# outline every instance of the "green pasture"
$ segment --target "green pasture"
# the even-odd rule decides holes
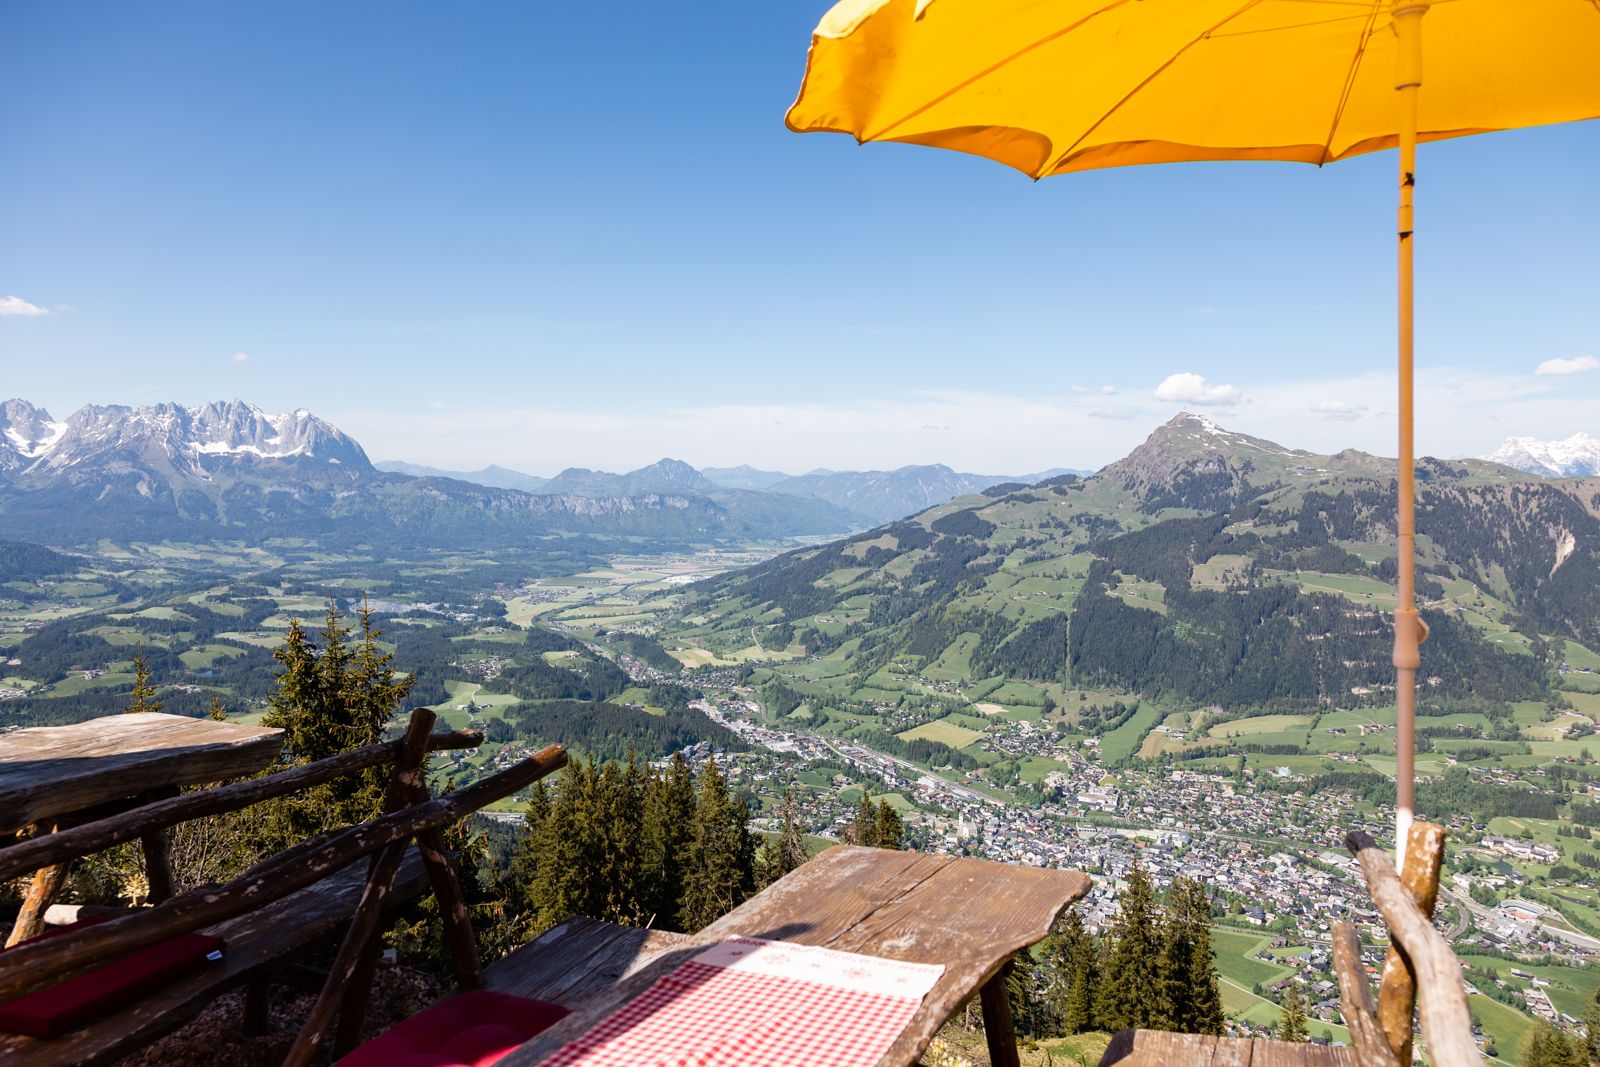
[[[926,723],[898,734],[899,738],[906,741],[925,740],[941,743],[958,750],[974,743],[984,736],[981,731],[968,728],[947,718]]]
[[[1114,763],[1133,755],[1142,742],[1145,734],[1162,718],[1167,714],[1167,709],[1148,701],[1142,702],[1128,721],[1101,738],[1100,752],[1103,762]]]

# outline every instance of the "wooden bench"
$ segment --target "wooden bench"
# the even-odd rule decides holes
[[[429,799],[424,776],[427,753],[434,749],[475,747],[482,736],[468,732],[431,734],[435,713],[417,708],[402,739],[361,749],[260,778],[185,794],[0,849],[0,880],[66,864],[74,858],[143,837],[191,819],[228,812],[388,762],[395,766],[382,816],[322,835],[269,857],[225,887],[201,887],[106,922],[0,952],[0,1001],[20,996],[93,970],[106,962],[185,933],[204,930],[225,938],[224,960],[215,968],[190,975],[65,1036],[5,1046],[28,1050],[28,1062],[93,1063],[137,1047],[199,1012],[223,987],[254,982],[252,1008],[263,1004],[259,983],[273,968],[343,925],[344,934],[310,1014],[284,1062],[289,1067],[306,1065],[331,1035],[336,1052],[354,1045],[362,1025],[386,914],[403,901],[430,887],[439,901],[445,937],[461,988],[478,988],[484,977],[443,828],[563,767],[567,755],[553,745],[509,768],[440,799]]]
[[[324,943],[351,919],[364,886],[368,865],[360,860],[319,883],[255,910],[204,929],[227,943],[222,961],[145,995],[123,1009],[58,1038],[45,1040],[0,1034],[0,1061],[51,1067],[71,1067],[111,1062],[180,1027],[225,992],[251,982],[265,981],[273,971],[308,948]],[[401,868],[395,890],[396,901],[413,899],[425,890],[428,880],[419,855],[413,851]]]

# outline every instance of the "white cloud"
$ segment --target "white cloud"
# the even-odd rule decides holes
[[[1170,375],[1155,388],[1154,396],[1160,401],[1199,405],[1232,405],[1241,400],[1243,395],[1237,387],[1229,384],[1210,386],[1202,375],[1184,372]]]
[[[1073,385],[1071,391],[1077,394],[1108,395],[1115,395],[1118,391],[1115,387],[1108,385],[1096,387]]]
[[[1314,402],[1310,407],[1311,412],[1332,420],[1349,421],[1359,418],[1369,410],[1366,404],[1351,404],[1343,401],[1331,400]]]
[[[1534,372],[1538,375],[1565,375],[1600,370],[1600,360],[1593,356],[1581,356],[1569,359],[1553,358],[1540,363]]]
[[[31,303],[14,295],[10,295],[0,298],[0,317],[36,317],[45,316],[51,313],[48,309]]]
[[[242,351],[238,351],[229,356],[229,362],[235,365],[242,365],[250,362],[252,358],[248,353]]]
[[[796,473],[819,467],[835,469],[890,469],[909,464],[942,462],[960,470],[1012,475],[1054,466],[1095,468],[1127,454],[1173,414],[1173,406],[1144,393],[1093,406],[1072,393],[1033,396],[960,391],[929,392],[822,402],[711,404],[698,406],[468,407],[435,397],[417,398],[413,410],[319,409],[319,413],[355,436],[375,458],[403,459],[451,469],[476,469],[489,463],[548,476],[569,465],[624,472],[671,454],[698,466],[750,465]],[[1416,386],[1418,454],[1446,457],[1485,455],[1510,435],[1562,437],[1581,430],[1596,433],[1594,397],[1522,371],[1492,374],[1462,368],[1431,366],[1420,369]],[[1243,381],[1249,401],[1214,416],[1226,428],[1323,455],[1349,448],[1393,456],[1395,377],[1391,370],[1340,377]],[[1350,420],[1326,405],[1339,403],[1361,416]]]

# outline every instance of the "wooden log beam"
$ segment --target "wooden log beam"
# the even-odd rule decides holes
[[[51,834],[40,834],[0,850],[0,882],[142,837],[144,833],[202,817],[228,812],[371,767],[395,761],[402,741],[396,740],[362,748],[256,779],[249,779],[186,794]],[[469,748],[481,743],[482,735],[471,730],[431,735],[429,750]]]
[[[5,945],[8,949],[22,942],[38,936],[43,932],[44,916],[65,883],[72,861],[68,860],[41,868],[35,871],[29,888]]]
[[[378,925],[407,844],[403,840],[385,848],[369,866],[368,878],[352,922],[318,998],[288,1054],[288,1063],[308,1062],[337,1012],[338,1019],[334,1055],[341,1055],[359,1043],[359,1035],[363,1027],[379,950]],[[399,811],[415,798],[418,804],[428,800],[424,777],[427,738],[437,717],[429,708],[414,709],[386,793],[384,813]]]
[[[1416,979],[1410,960],[1403,947],[1392,938],[1382,971],[1378,997],[1377,1018],[1397,1059],[1404,1064],[1412,1063],[1413,1021],[1417,997]],[[1401,879],[1423,916],[1431,920],[1435,909],[1446,836],[1444,827],[1431,823],[1416,822],[1410,827]]]
[[[348,1033],[358,1034],[364,1018],[368,989],[357,990],[352,980],[362,971],[368,945],[374,940],[407,844],[402,841],[385,847],[369,875],[353,920],[331,968],[325,984],[283,1062],[283,1067],[307,1067],[340,1010],[341,1001],[352,1014],[352,1023],[340,1025]]]
[[[341,831],[280,854],[223,887],[197,889],[178,896],[159,907],[51,939],[48,943],[17,947],[0,954],[0,1001],[85,972],[117,956],[243,913],[312,884],[361,857],[372,854],[423,829],[449,824],[525,787],[565,765],[567,757],[562,747],[552,745],[499,773],[447,796]]]
[[[1355,929],[1350,923],[1333,923],[1332,936],[1334,967],[1341,990],[1341,1012],[1351,1036],[1352,1045],[1361,1063],[1381,1067],[1400,1067],[1400,1062],[1396,1057],[1376,1017],[1367,974],[1361,961],[1359,940]]]
[[[1482,1058],[1472,1034],[1470,1014],[1458,962],[1447,943],[1418,908],[1410,892],[1394,869],[1392,856],[1364,832],[1353,831],[1346,835],[1347,846],[1360,863],[1373,901],[1382,914],[1391,934],[1409,957],[1416,980],[1423,1033],[1433,1063],[1456,1065],[1481,1064]]]

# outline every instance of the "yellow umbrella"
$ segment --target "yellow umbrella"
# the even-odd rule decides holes
[[[1399,569],[1394,664],[1397,670],[1397,853],[1402,859],[1413,810],[1415,677],[1426,629],[1414,606],[1412,203],[1417,141],[1600,117],[1600,0],[1012,0],[841,0],[824,16],[813,37],[805,80],[786,121],[792,130],[846,132],[861,141],[901,141],[987,156],[1036,178],[1079,170],[1147,163],[1231,159],[1270,159],[1321,164],[1399,145]],[[1427,15],[1426,93],[1421,29]]]

